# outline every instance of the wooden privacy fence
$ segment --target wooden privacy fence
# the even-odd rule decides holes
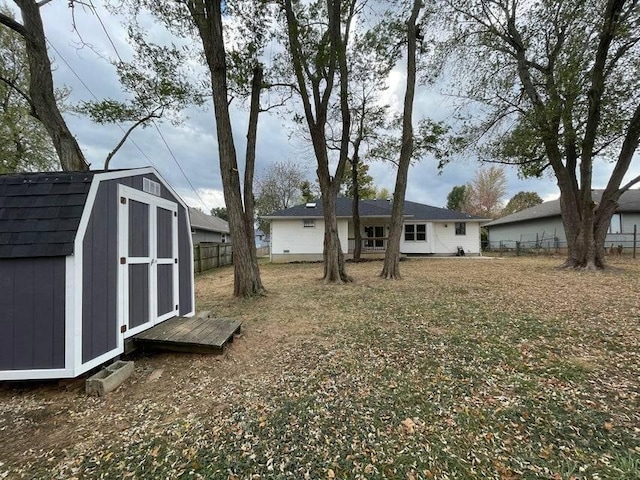
[[[227,243],[199,243],[194,246],[194,269],[195,273],[200,273],[215,268],[232,264],[233,260],[232,249],[232,245]]]

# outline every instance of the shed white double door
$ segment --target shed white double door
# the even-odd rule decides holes
[[[145,330],[162,321],[178,315],[178,236],[177,203],[119,184],[119,218],[118,222],[119,234],[119,301],[121,330],[125,338]]]

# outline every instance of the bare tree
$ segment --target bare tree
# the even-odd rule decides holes
[[[493,165],[486,168],[481,168],[477,170],[473,180],[466,185],[464,192],[464,198],[462,210],[467,213],[485,218],[496,218],[500,216],[503,208],[503,199],[507,192],[507,179],[503,168],[498,166]]]

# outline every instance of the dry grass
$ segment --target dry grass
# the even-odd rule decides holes
[[[180,354],[137,356],[135,377],[104,399],[85,397],[81,382],[0,385],[0,478],[522,478],[640,478],[640,301],[640,262],[618,261],[617,269],[595,274],[555,270],[557,258],[409,260],[401,265],[404,281],[392,282],[377,279],[381,263],[350,265],[348,270],[357,280],[354,285],[326,286],[319,281],[322,265],[264,265],[261,272],[269,294],[263,299],[238,301],[230,298],[232,270],[228,268],[197,278],[198,308],[244,321],[243,334],[223,357]]]

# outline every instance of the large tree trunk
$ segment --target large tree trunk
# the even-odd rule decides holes
[[[324,217],[325,225],[323,254],[324,266],[324,274],[323,281],[326,283],[338,283],[351,282],[352,278],[346,273],[345,266],[345,261],[338,232],[337,223],[336,208],[337,192],[332,191],[322,195],[323,207],[325,213]]]
[[[23,37],[25,41],[29,67],[29,94],[32,111],[32,115],[41,122],[51,137],[54,147],[59,157],[62,169],[66,171],[82,171],[90,169],[76,140],[68,128],[58,108],[54,93],[53,79],[51,69],[51,63],[47,54],[46,39],[38,3],[34,0],[14,0],[22,12],[23,25],[18,23],[3,15],[0,18],[0,23],[11,28]]]
[[[411,15],[407,22],[407,86],[404,101],[402,141],[394,194],[390,230],[385,256],[383,268],[380,276],[386,279],[401,279],[399,264],[400,256],[400,244],[403,226],[404,204],[408,175],[408,171],[413,151],[413,132],[412,123],[413,103],[415,94],[416,72],[416,58],[417,30],[416,23],[422,4],[422,0],[414,0]]]
[[[357,262],[361,260],[362,243],[361,222],[359,212],[360,194],[359,189],[358,176],[359,154],[359,141],[357,140],[354,147],[354,154],[352,160],[352,184],[353,188],[352,213],[352,217],[354,228],[354,242],[355,242],[353,254],[353,260]]]
[[[221,17],[221,5],[219,0],[194,0],[188,2],[188,7],[201,38],[207,63],[210,71],[217,133],[219,160],[225,200],[227,208],[232,239],[234,260],[234,295],[246,297],[264,293],[256,259],[253,231],[243,204],[236,153],[228,107],[226,69],[226,58]],[[257,116],[253,125],[257,125]]]
[[[350,23],[354,13],[354,1],[350,5],[350,13],[345,25],[344,40],[341,31],[341,0],[327,0],[328,18],[328,27],[323,39],[329,41],[323,45],[330,55],[318,55],[317,59],[327,63],[321,67],[314,65],[315,74],[311,74],[306,62],[312,61],[304,54],[300,41],[300,28],[291,0],[285,0],[283,5],[286,17],[291,61],[311,138],[318,166],[317,173],[322,197],[325,228],[323,252],[324,266],[324,282],[329,283],[340,283],[353,281],[345,272],[345,260],[337,230],[336,200],[347,160],[350,124],[350,113],[348,105],[348,73],[346,55],[346,44],[348,39]],[[340,71],[340,103],[342,119],[342,130],[339,160],[333,178],[330,173],[325,131],[329,104],[334,86],[336,68]],[[311,85],[311,92],[308,87],[307,80]],[[320,89],[324,83],[324,92]]]

